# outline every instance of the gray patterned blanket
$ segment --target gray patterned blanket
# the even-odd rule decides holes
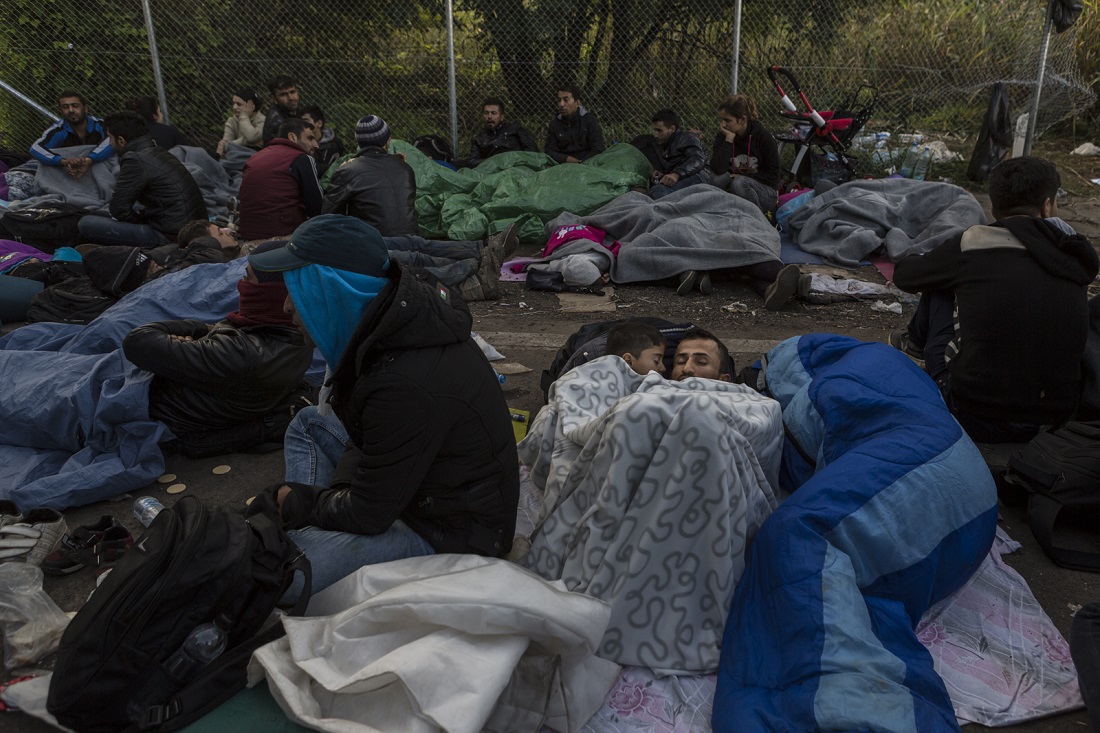
[[[744,569],[744,549],[764,520],[777,506],[775,489],[784,438],[779,404],[741,385],[702,379],[668,382],[654,372],[644,377],[633,372],[618,356],[596,359],[567,373],[552,386],[548,405],[538,414],[518,451],[544,501],[526,564],[548,580],[562,579],[569,589],[599,598],[612,605],[611,619],[598,651],[599,656],[626,665],[643,666],[676,674],[703,674],[717,669],[722,630],[736,584]]]

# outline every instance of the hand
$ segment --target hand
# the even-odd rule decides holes
[[[732,132],[723,128],[722,127],[721,131],[727,143],[733,143],[735,139],[736,135]]]
[[[216,153],[220,156],[224,155],[228,142],[227,140],[223,138],[218,143],[216,149]]]
[[[579,163],[583,162],[581,160],[570,155],[571,156],[567,156],[566,161],[568,163]]]
[[[251,100],[246,100],[243,110],[245,117],[251,117],[256,111],[256,107],[255,102]]]
[[[191,342],[196,340],[190,336],[186,335],[178,335],[174,334],[169,336],[170,339],[175,341],[182,342]]]
[[[680,176],[675,173],[670,173],[661,177],[660,182],[662,184],[669,187],[673,186],[680,180]]]
[[[278,511],[281,515],[284,502],[286,498],[292,491],[291,487],[284,485],[278,489],[276,499]]]
[[[74,161],[68,169],[67,172],[75,179],[81,178],[90,168],[93,161],[90,158],[84,157],[83,158],[69,159]]]

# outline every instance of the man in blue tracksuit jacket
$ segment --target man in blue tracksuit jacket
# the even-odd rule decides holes
[[[66,91],[59,95],[58,101],[62,119],[50,126],[31,147],[30,154],[42,164],[62,167],[74,178],[81,178],[93,164],[111,157],[114,153],[108,136],[101,119],[88,114],[86,101],[78,92]],[[89,144],[97,146],[89,153],[81,157],[62,157],[54,149]]]

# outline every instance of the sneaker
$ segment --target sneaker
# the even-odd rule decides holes
[[[486,239],[486,247],[492,249],[501,263],[509,260],[515,252],[518,246],[518,227],[516,223],[512,222],[501,232]]]
[[[134,543],[133,535],[123,526],[115,526],[106,531],[101,542],[94,547],[95,571],[97,578],[109,572],[117,562]]]
[[[708,272],[705,271],[699,274],[697,285],[699,292],[703,295],[710,295],[713,290],[713,287],[711,277]]]
[[[923,348],[919,347],[912,343],[909,334],[907,330],[899,330],[891,333],[889,337],[889,344],[896,349],[903,352],[908,356],[914,359],[923,361],[924,357],[923,352]]]
[[[65,575],[78,571],[86,566],[95,562],[95,546],[103,541],[106,532],[114,528],[122,528],[113,516],[104,515],[94,524],[81,526],[62,538],[60,546],[46,557],[42,564],[43,573],[54,575]]]
[[[782,309],[798,289],[800,278],[800,272],[797,265],[793,264],[783,267],[772,284],[767,287],[764,296],[764,306],[766,310],[775,311]]]
[[[0,500],[0,528],[9,524],[13,524],[23,521],[23,516],[14,502],[7,500]]]
[[[681,274],[679,284],[676,290],[677,295],[684,297],[691,293],[694,289],[698,274],[695,270],[691,270]]]
[[[6,525],[0,528],[0,562],[23,562],[38,566],[56,549],[67,529],[64,518],[55,510],[47,508],[36,508],[27,513],[21,522]]]

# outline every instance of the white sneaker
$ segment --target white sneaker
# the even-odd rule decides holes
[[[67,531],[67,525],[62,515],[55,510],[47,508],[36,508],[24,515],[22,521],[0,526],[0,562],[23,562],[40,567],[44,559],[59,546],[62,538]]]

